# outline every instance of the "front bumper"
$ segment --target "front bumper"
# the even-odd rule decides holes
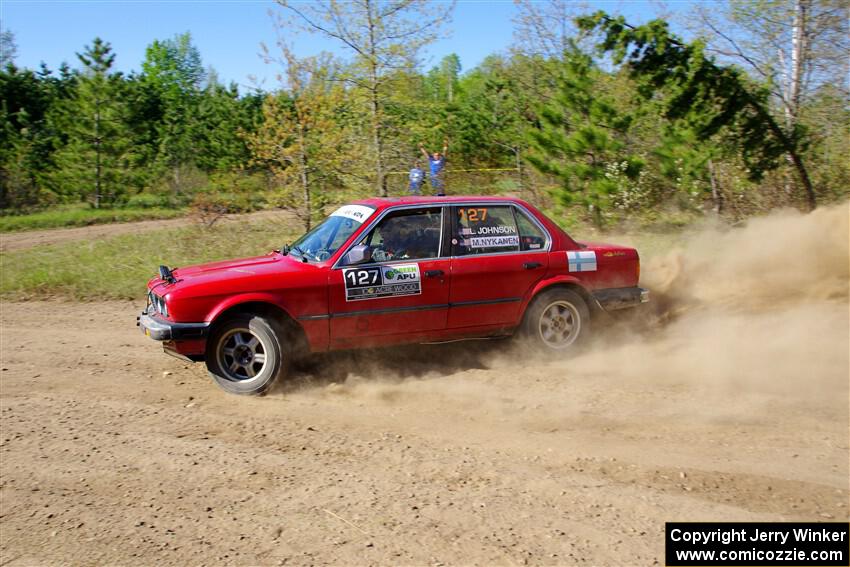
[[[188,340],[203,339],[207,337],[210,324],[206,322],[200,323],[178,323],[170,322],[154,315],[143,312],[137,319],[137,324],[145,335],[155,340],[161,341],[174,340]]]
[[[649,301],[649,290],[638,287],[631,287],[627,288],[616,288],[597,290],[593,292],[593,296],[602,308],[606,311],[611,311],[635,306]]]

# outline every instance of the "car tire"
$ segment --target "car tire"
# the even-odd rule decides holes
[[[276,321],[256,315],[245,314],[232,317],[216,325],[207,342],[206,361],[208,372],[220,387],[229,393],[248,395],[262,395],[286,375],[291,356],[289,344]]]
[[[576,349],[590,335],[590,312],[586,302],[577,292],[563,288],[556,288],[544,292],[536,297],[526,312],[522,329],[525,339],[543,352],[565,352]]]

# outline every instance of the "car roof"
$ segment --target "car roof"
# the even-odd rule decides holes
[[[565,232],[559,226],[533,206],[521,199],[516,197],[491,195],[462,195],[445,197],[429,196],[409,196],[380,198],[376,197],[355,201],[349,204],[365,205],[376,209],[376,212],[381,212],[391,207],[411,205],[431,205],[493,203],[516,204],[531,212],[548,230],[555,242],[555,246],[563,246],[565,242],[571,250],[577,247],[576,241]]]
[[[486,202],[491,203],[495,201],[507,203],[527,204],[522,200],[514,197],[498,196],[487,196],[476,195],[472,196],[449,196],[445,197],[427,196],[415,196],[393,197],[380,198],[376,197],[355,201],[351,203],[370,206],[380,210],[390,207],[401,205],[437,205],[459,203],[482,203]]]

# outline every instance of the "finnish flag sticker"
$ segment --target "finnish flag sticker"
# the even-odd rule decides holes
[[[568,271],[571,272],[578,272],[597,271],[597,261],[595,251],[567,251]]]

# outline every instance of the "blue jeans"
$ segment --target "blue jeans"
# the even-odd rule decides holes
[[[444,184],[442,178],[442,176],[438,174],[439,175],[432,175],[430,178],[432,187],[435,191],[437,196],[445,196]]]

